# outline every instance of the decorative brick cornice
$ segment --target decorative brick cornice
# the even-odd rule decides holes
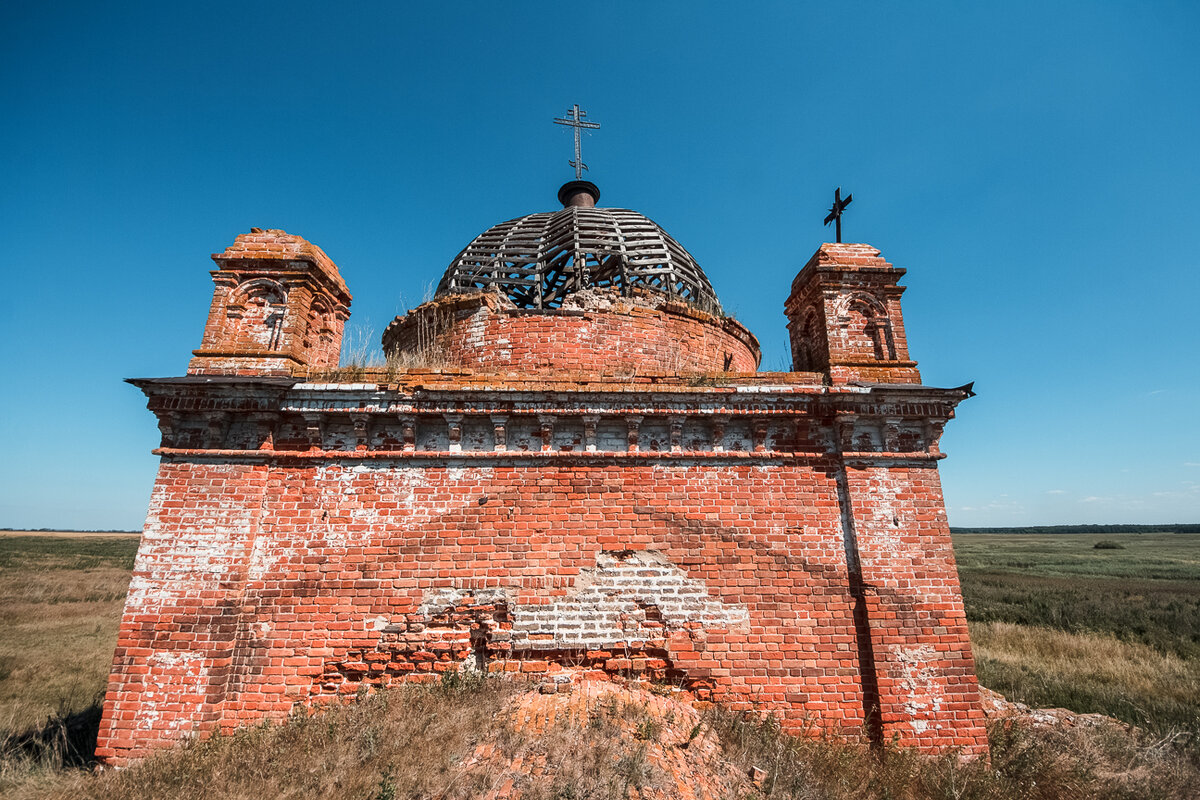
[[[860,460],[871,454],[907,459],[941,458],[937,439],[964,392],[917,386],[875,387],[754,386],[752,392],[736,391],[740,387],[694,388],[687,392],[623,391],[536,392],[469,389],[403,392],[364,384],[261,384],[188,379],[132,380],[148,395],[148,408],[160,416],[163,438],[160,454],[176,457],[333,458],[369,459],[450,457],[485,458],[539,457],[744,458],[818,458],[841,453]]]

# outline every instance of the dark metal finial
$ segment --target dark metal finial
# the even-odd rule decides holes
[[[824,225],[828,226],[831,221],[834,221],[836,226],[836,242],[841,244],[841,219],[843,211],[852,201],[852,193],[843,200],[840,195],[840,186],[835,191],[834,201],[829,213],[824,220]]]
[[[601,128],[600,124],[586,121],[582,118],[587,116],[586,112],[581,110],[578,104],[573,104],[572,108],[567,110],[568,118],[556,118],[552,120],[557,124],[571,126],[574,130],[574,160],[569,162],[571,166],[575,168],[575,174],[576,180],[582,180],[582,170],[588,169],[587,165],[582,162],[581,155],[581,142],[580,131],[585,128],[592,129]]]

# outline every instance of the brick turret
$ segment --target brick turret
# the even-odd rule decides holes
[[[302,238],[282,231],[252,228],[250,233],[241,235],[222,253],[211,256],[219,267],[211,273],[216,287],[201,347],[193,352],[188,374],[261,375],[291,375],[295,368],[331,368],[337,366],[345,321],[349,316],[351,296],[334,263],[321,249]]]
[[[833,385],[854,382],[919,384],[921,380],[915,362],[909,359],[900,301],[904,288],[897,282],[906,272],[881,259],[879,250],[865,244],[824,243],[795,278],[785,307],[790,335],[794,370],[825,372]]]

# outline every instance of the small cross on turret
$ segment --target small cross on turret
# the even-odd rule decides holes
[[[585,128],[596,129],[602,127],[597,123],[585,121],[586,112],[581,110],[577,103],[568,111],[569,118],[556,118],[552,120],[557,124],[571,126],[574,130],[574,160],[569,162],[575,169],[576,180],[582,179],[582,170],[588,169],[587,165],[582,162],[581,155],[581,142],[580,131]]]
[[[844,210],[852,201],[852,194],[848,195],[844,200],[840,197],[840,186],[835,191],[834,201],[829,213],[824,220],[824,225],[828,226],[831,221],[834,221],[836,226],[836,242],[841,244],[841,217]]]

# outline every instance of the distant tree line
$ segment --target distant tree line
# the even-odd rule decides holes
[[[49,528],[45,527],[39,528],[22,528],[0,527],[0,531],[9,532],[27,532],[31,533],[40,532],[81,533],[141,533],[141,531],[127,530],[99,529],[79,529]]]
[[[1010,527],[965,527],[951,526],[951,532],[961,534],[997,534],[1002,533],[1017,534],[1111,534],[1130,533],[1134,534],[1145,533],[1200,533],[1200,523],[1186,524],[1146,525],[1141,524],[1063,525]]]

